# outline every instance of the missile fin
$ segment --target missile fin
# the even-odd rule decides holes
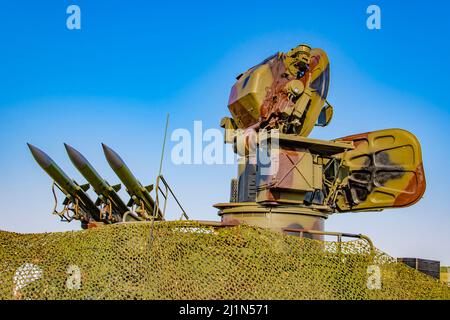
[[[95,202],[95,205],[98,206],[100,206],[102,203],[103,202],[101,198],[100,200],[99,196]]]
[[[149,192],[153,191],[153,189],[154,187],[152,183],[151,185],[145,186],[145,189]]]
[[[67,205],[72,201],[67,197],[66,197],[63,202],[63,205]]]
[[[90,187],[90,184],[88,183],[86,184],[80,185],[81,189],[86,192]]]
[[[112,187],[114,191],[118,192],[121,188],[121,184],[115,184],[117,185],[113,185]]]

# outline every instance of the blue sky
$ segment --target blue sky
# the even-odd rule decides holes
[[[364,233],[370,236],[378,247],[394,256],[408,256],[437,259],[450,266],[450,218],[447,200],[450,171],[445,167],[450,154],[448,141],[450,110],[448,91],[450,45],[447,40],[450,29],[447,17],[450,6],[446,1],[329,1],[298,3],[298,9],[292,4],[270,1],[177,2],[123,1],[43,1],[3,1],[0,5],[0,201],[1,229],[22,232],[56,231],[78,229],[78,224],[61,224],[50,213],[52,206],[51,181],[33,160],[26,146],[28,141],[45,150],[67,173],[79,182],[84,182],[65,154],[63,142],[67,142],[82,152],[111,184],[118,182],[103,156],[100,143],[104,142],[117,150],[144,185],[154,182],[158,167],[166,112],[171,114],[170,130],[185,128],[192,131],[194,120],[202,120],[204,128],[217,128],[221,117],[228,115],[226,104],[235,76],[277,51],[286,51],[300,43],[322,48],[328,53],[331,63],[331,83],[329,99],[336,109],[331,126],[314,130],[310,137],[329,139],[372,130],[399,127],[413,132],[421,140],[428,186],[424,199],[415,206],[401,210],[387,210],[381,213],[357,213],[331,216],[326,223],[326,230]],[[212,203],[228,201],[229,181],[238,170],[233,166],[172,165],[168,156],[163,172],[193,219],[218,220]],[[366,8],[374,2],[382,9],[382,29],[374,31],[366,29]],[[81,7],[81,30],[67,30],[66,25],[66,7],[75,3]]]

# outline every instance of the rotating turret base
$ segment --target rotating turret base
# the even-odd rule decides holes
[[[294,235],[300,234],[288,230],[305,230],[324,231],[324,223],[329,214],[320,211],[302,207],[289,205],[280,205],[274,206],[260,205],[254,202],[244,202],[242,203],[220,203],[213,206],[219,210],[219,216],[221,216],[222,223],[231,224],[240,224],[242,223],[263,228]],[[318,234],[310,234],[305,232],[303,237],[319,240],[323,240],[323,236]]]

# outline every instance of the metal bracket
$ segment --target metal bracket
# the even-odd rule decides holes
[[[341,249],[342,238],[344,237],[353,238],[357,238],[363,240],[364,240],[368,243],[370,247],[371,253],[372,255],[374,252],[374,247],[373,243],[369,237],[365,235],[361,234],[354,234],[338,232],[325,231],[313,230],[304,229],[290,228],[283,228],[283,233],[292,232],[299,233],[300,237],[303,237],[305,233],[319,235],[337,236],[337,241],[339,245],[338,248]]]

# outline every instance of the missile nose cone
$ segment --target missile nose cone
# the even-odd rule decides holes
[[[64,144],[69,157],[77,169],[81,170],[86,166],[88,162],[86,158],[78,151],[69,145],[65,143]]]
[[[38,148],[34,146],[29,143],[27,143],[28,146],[34,158],[41,167],[45,169],[46,168],[50,166],[53,162],[53,160],[44,152]]]
[[[113,170],[117,170],[121,168],[124,164],[124,162],[118,154],[113,150],[104,144],[102,143],[103,150],[106,158],[109,164]]]

